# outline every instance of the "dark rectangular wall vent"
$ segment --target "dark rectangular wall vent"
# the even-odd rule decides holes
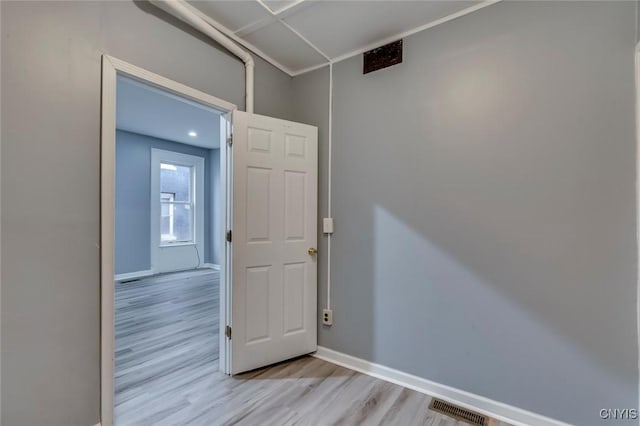
[[[368,51],[363,54],[363,74],[365,74],[401,63],[403,59],[403,41],[402,39]]]

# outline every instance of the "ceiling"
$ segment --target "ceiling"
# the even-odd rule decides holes
[[[216,21],[227,29],[223,32],[242,45],[291,75],[297,75],[346,58],[466,14],[492,4],[497,1],[419,0],[408,1],[402,0],[371,1],[364,0],[191,0],[189,2],[204,19]]]
[[[220,113],[214,109],[126,77],[118,76],[116,94],[116,127],[119,129],[168,140],[206,148],[220,148]],[[189,132],[195,132],[195,136],[190,136]]]

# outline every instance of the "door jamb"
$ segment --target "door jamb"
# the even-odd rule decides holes
[[[116,89],[117,75],[124,75],[216,109],[223,112],[225,116],[237,109],[236,105],[108,55],[102,55],[101,129],[101,173],[100,242],[101,330],[101,426],[112,426],[114,413],[114,352],[115,348],[114,331],[115,324],[114,289],[115,206],[115,150],[116,128]],[[227,272],[231,254],[228,244],[224,244],[225,257],[220,263],[220,342],[225,344],[220,349],[220,370],[229,374],[229,340],[224,338],[227,321],[231,305],[223,303],[230,294],[229,288],[230,276]],[[228,187],[231,181],[229,176],[228,159],[231,150],[227,149],[226,140],[221,140],[220,160],[222,165],[220,178],[221,192],[225,194],[225,208],[221,209],[222,215],[219,225],[222,230],[226,231],[232,206]]]

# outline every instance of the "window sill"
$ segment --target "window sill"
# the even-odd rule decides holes
[[[176,243],[160,244],[159,247],[162,248],[167,248],[183,246],[194,246],[197,244],[194,242],[179,242],[181,243]]]

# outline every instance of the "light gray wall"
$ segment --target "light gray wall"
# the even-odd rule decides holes
[[[101,54],[107,53],[244,107],[244,76],[242,63],[199,36],[194,35],[146,2],[2,2],[2,46],[2,250],[2,424],[9,426],[88,426],[98,423],[100,400],[100,336],[99,251],[100,86]],[[286,119],[291,119],[291,79],[261,60],[256,61],[256,112]]]
[[[634,70],[635,2],[504,2],[406,39],[403,64],[363,76],[360,56],[335,65],[333,172],[333,206],[336,230],[332,242],[332,300],[334,327],[320,329],[318,344],[561,420],[581,425],[599,424],[599,408],[638,406],[638,371],[636,295]],[[306,99],[297,99],[297,118],[315,117],[314,124],[325,123],[322,92],[326,87],[325,70],[294,79],[294,88],[304,87]],[[326,149],[320,149],[320,175],[326,178]],[[321,187],[321,201],[326,199],[326,188]]]
[[[219,182],[220,167],[219,162],[219,150],[211,150],[125,131],[118,130],[116,136],[116,200],[115,223],[115,273],[121,274],[149,270],[151,266],[150,252],[151,226],[150,221],[151,199],[151,150],[155,148],[201,157],[205,160],[205,221],[204,230],[205,242],[202,263],[214,263],[214,259],[219,259],[219,253],[215,252],[216,246],[213,242],[214,225],[220,222],[215,219],[220,217],[220,200],[213,197],[220,194],[219,188],[214,188]],[[219,239],[220,230],[215,230]]]
[[[327,237],[322,231],[322,219],[327,216],[327,164],[328,152],[328,122],[329,100],[328,92],[329,78],[328,66],[309,73],[298,76],[293,79],[294,95],[293,101],[294,105],[293,119],[298,122],[318,126],[318,156],[319,160],[318,175],[318,252],[317,256],[318,288],[318,314],[326,307],[327,287]],[[320,323],[319,327],[324,328]]]

